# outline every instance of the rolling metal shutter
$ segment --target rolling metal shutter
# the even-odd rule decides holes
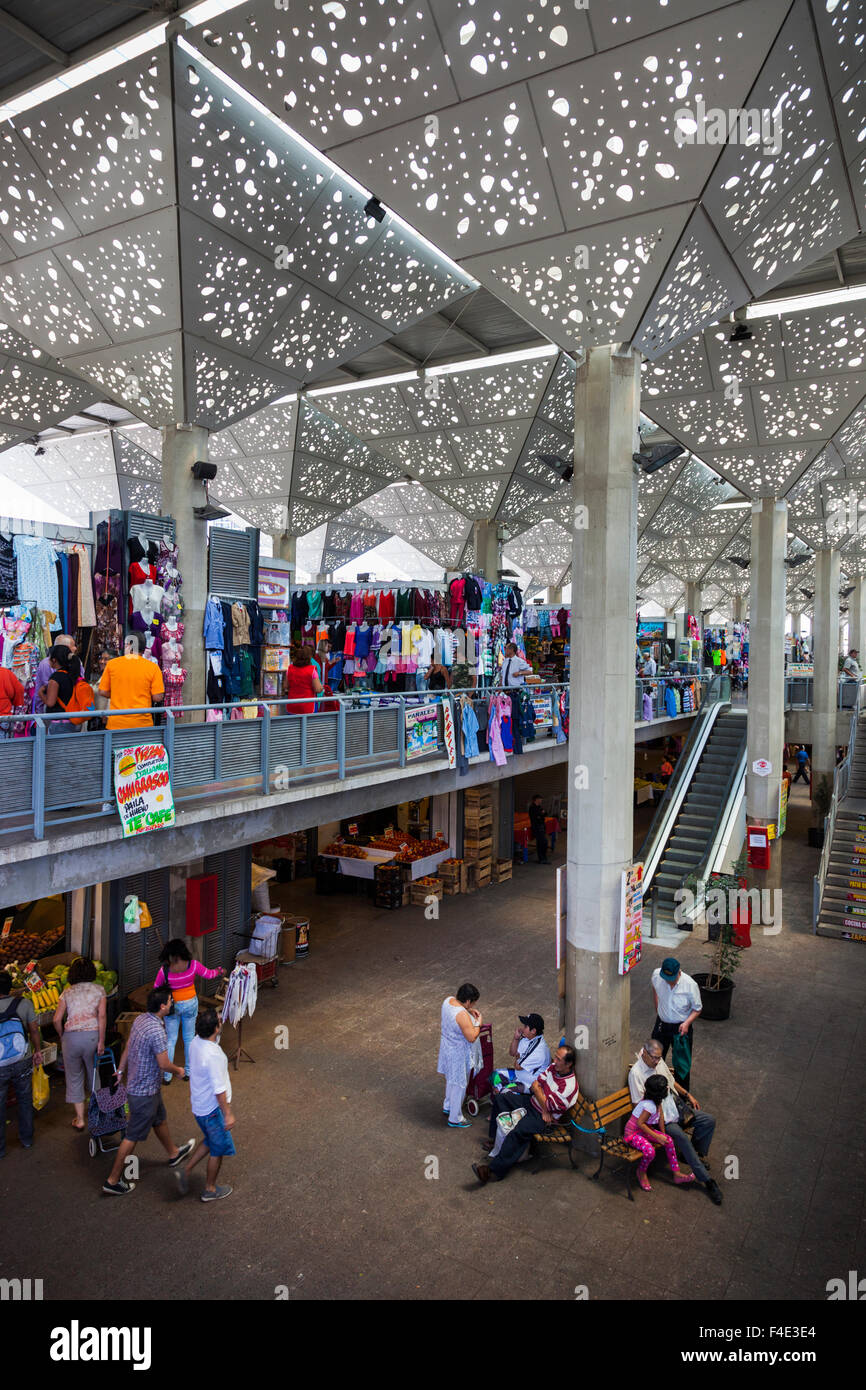
[[[133,990],[144,984],[151,985],[159,968],[160,941],[154,928],[132,934],[125,934],[123,924],[124,899],[127,895],[134,894],[148,903],[153,921],[164,941],[168,940],[169,900],[169,868],[162,868],[126,877],[111,883],[111,927],[112,955],[119,977],[119,993],[121,1001]]]
[[[218,893],[217,930],[203,938],[203,963],[211,970],[223,965],[227,970],[233,965],[237,952],[245,947],[245,942],[237,933],[247,931],[251,907],[251,851],[248,846],[205,858],[205,872],[218,874]]]
[[[172,541],[176,541],[176,526],[174,518],[157,516],[131,511],[127,511],[126,516],[127,536],[132,537],[143,533],[149,541],[159,542],[164,535],[169,535]]]

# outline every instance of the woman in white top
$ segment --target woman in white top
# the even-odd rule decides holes
[[[441,1012],[441,1040],[437,1071],[446,1078],[446,1090],[444,1112],[449,1118],[449,1127],[466,1128],[472,1123],[463,1117],[462,1106],[468,1081],[472,1071],[473,1046],[479,1038],[482,1019],[480,1011],[469,1007],[479,999],[479,992],[473,984],[465,983],[459,989],[456,995],[444,999]]]

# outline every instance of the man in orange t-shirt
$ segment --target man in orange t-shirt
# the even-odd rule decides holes
[[[114,658],[107,663],[97,690],[109,696],[111,710],[149,710],[151,706],[161,705],[164,697],[164,684],[161,670],[156,663],[143,657],[144,639],[140,633],[131,633],[125,640],[123,657]],[[106,722],[109,729],[153,726],[151,713],[111,715]]]

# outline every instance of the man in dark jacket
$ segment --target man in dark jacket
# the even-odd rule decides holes
[[[531,800],[528,810],[532,834],[536,844],[538,863],[545,864],[550,862],[547,857],[548,845],[546,830],[546,819],[541,796],[537,794]]]

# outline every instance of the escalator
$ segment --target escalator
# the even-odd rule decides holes
[[[706,879],[711,872],[720,869],[731,844],[738,851],[745,828],[741,825],[745,782],[747,720],[745,710],[732,709],[729,703],[708,699],[702,707],[638,857],[645,863],[644,892],[655,891],[657,925],[690,930],[689,922],[674,923],[675,894],[690,874]]]

